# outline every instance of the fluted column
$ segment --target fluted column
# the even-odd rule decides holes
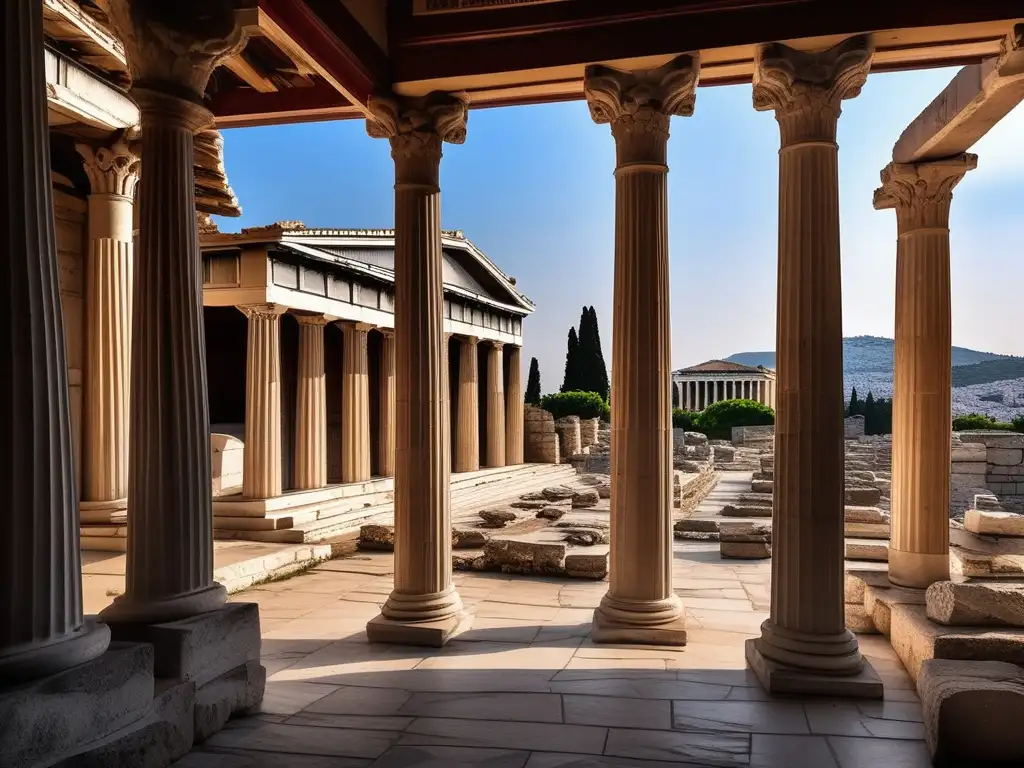
[[[484,345],[487,366],[486,395],[486,427],[484,461],[486,467],[504,467],[506,463],[506,446],[505,429],[506,425],[502,343],[490,341]]]
[[[327,483],[326,385],[324,349],[324,328],[329,320],[322,314],[294,314],[299,326],[299,335],[294,458],[294,485],[297,490],[309,490],[325,487]]]
[[[238,306],[247,319],[246,400],[244,438],[243,497],[261,499],[278,496],[282,493],[280,330],[279,319],[285,308],[270,304]]]
[[[4,531],[0,544],[0,686],[42,677],[91,660],[106,650],[110,634],[106,626],[83,620],[77,501],[71,442],[69,398],[50,177],[50,158],[43,51],[42,2],[5,2],[3,32],[5,57],[3,126],[4,187],[3,232],[7,233],[0,284],[6,333],[0,334],[0,378],[2,382],[4,460],[0,464],[0,486],[4,494]]]
[[[341,325],[343,332],[341,434],[342,451],[341,464],[343,483],[363,482],[371,478],[371,453],[369,397],[368,338],[369,325],[360,323],[346,323]]]
[[[521,360],[521,346],[511,345],[508,362],[509,370],[506,391],[506,427],[505,431],[506,441],[505,459],[507,465],[512,466],[522,464],[524,460],[524,393],[522,389]]]
[[[965,154],[953,158],[917,164],[890,163],[881,173],[882,185],[874,194],[875,208],[895,208],[898,226],[895,315],[895,392],[893,400],[892,491],[892,526],[889,553],[889,579],[896,584],[924,589],[934,582],[949,579],[949,469],[951,457],[951,330],[949,212],[953,188],[977,163],[977,155]]]
[[[584,89],[593,120],[610,125],[616,148],[615,241],[613,377],[611,539],[609,589],[594,614],[595,642],[631,642],[682,645],[687,641],[683,608],[672,587],[672,487],[671,366],[667,218],[667,145],[671,115],[692,115],[700,61],[693,55],[684,55],[653,71],[625,72],[598,65],[586,67]]]
[[[212,114],[201,104],[210,74],[221,61],[241,49],[244,39],[229,2],[206,3],[203,24],[183,23],[160,4],[111,0],[108,13],[124,45],[133,83],[128,95],[140,106],[143,172],[139,187],[140,227],[134,277],[130,410],[127,567],[125,593],[102,613],[111,620],[167,621],[219,608],[226,600],[225,588],[213,581],[211,465],[201,278],[201,260],[195,212],[194,165],[194,134],[213,123]]]
[[[480,461],[479,440],[478,343],[477,337],[465,337],[460,340],[459,371],[455,445],[455,455],[456,461],[455,472],[466,472],[478,470]]]
[[[382,329],[383,339],[381,347],[380,373],[379,414],[378,470],[380,475],[386,477],[393,477],[395,469],[396,409],[395,352],[394,332],[390,329]]]
[[[128,468],[128,429],[131,304],[133,253],[133,202],[140,163],[120,137],[111,146],[95,148],[87,144],[76,145],[92,188],[88,200],[88,246],[85,281],[85,384],[84,388],[81,511],[81,521],[109,523],[116,514],[123,515],[127,504]]]
[[[763,624],[761,637],[747,642],[747,660],[770,692],[833,693],[830,680],[847,678],[835,684],[851,695],[881,696],[881,685],[856,677],[865,669],[855,636],[844,625],[844,449],[838,161],[836,130],[842,100],[856,96],[867,77],[872,51],[871,40],[861,35],[820,53],[801,52],[780,44],[762,45],[756,59],[753,98],[757,110],[774,110],[780,128],[777,370],[782,392],[776,422],[771,615]]]
[[[439,171],[442,141],[460,143],[465,140],[466,106],[465,98],[435,93],[421,99],[371,98],[367,132],[373,137],[390,139],[395,168],[395,338],[396,380],[395,551],[395,587],[378,616],[367,625],[368,640],[440,646],[469,621],[452,580],[450,500],[449,395],[447,389],[447,356],[444,346]]]

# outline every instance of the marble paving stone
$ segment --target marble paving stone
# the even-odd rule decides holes
[[[932,763],[923,740],[909,741],[830,736],[827,739],[838,762],[839,768],[925,768],[931,768]]]
[[[809,725],[812,733],[826,735],[884,738],[891,739],[924,739],[924,726],[919,722],[873,717],[866,714],[853,702],[816,702],[805,705]]]
[[[622,698],[605,695],[563,695],[565,723],[626,728],[666,729],[672,728],[671,702],[667,700],[626,698]]]
[[[529,752],[509,750],[449,747],[424,745],[425,746],[397,746],[390,749],[372,764],[373,768],[453,768],[459,766],[482,768],[523,768],[530,756]]]
[[[386,688],[371,688],[348,686],[343,685],[337,688],[333,693],[318,700],[303,710],[306,713],[319,713],[345,715],[394,715],[413,694],[409,691]]]
[[[475,618],[469,630],[465,631],[453,638],[451,642],[474,642],[483,641],[498,642],[531,643],[536,637],[542,626],[536,622],[497,618]]]
[[[374,763],[371,759],[344,758],[335,756],[286,754],[235,749],[210,748],[205,744],[198,747],[178,761],[172,764],[172,768],[280,768],[286,765],[290,768],[366,768]]]
[[[415,692],[399,711],[404,715],[472,719],[561,723],[562,719],[562,701],[559,695],[552,693],[494,693],[462,694]]]
[[[592,672],[603,671],[606,675],[613,674],[620,677],[628,677],[630,672],[639,671],[663,671],[667,670],[666,659],[659,657],[653,658],[572,658],[565,667],[564,672],[578,671],[583,672]],[[601,675],[592,675],[596,678]]]
[[[272,723],[244,719],[230,721],[224,729],[203,742],[209,747],[243,749],[294,754],[311,754],[343,757],[374,758],[378,757],[393,744],[397,734],[383,731],[338,730],[329,728]]]
[[[300,711],[309,705],[337,690],[337,686],[318,683],[293,681],[267,681],[264,696],[260,709],[262,713],[291,715]]]
[[[412,721],[413,717],[404,717],[380,715],[343,715],[303,711],[288,718],[285,722],[290,725],[301,725],[316,726],[343,729],[396,731],[403,731]]]
[[[485,747],[547,751],[564,751],[597,754],[602,753],[608,730],[601,727],[561,724],[509,722],[422,717],[415,720],[400,738],[400,745],[424,744]]]
[[[821,736],[810,736],[754,734],[751,741],[750,768],[838,768],[826,739]]]
[[[684,651],[684,647],[668,646],[640,646],[632,647],[624,646],[602,645],[588,641],[580,646],[573,658],[581,659],[677,659]]]
[[[730,693],[735,689],[727,685],[719,685],[685,681],[646,679],[633,680],[613,679],[592,679],[594,680],[553,681],[550,685],[551,692],[567,694],[578,694],[599,697],[610,696],[617,697],[672,700],[715,701],[730,698]]]
[[[730,766],[748,766],[750,736],[746,734],[726,733],[658,731],[635,729],[621,729],[613,728],[609,731],[605,754],[614,756],[640,759],[684,762]]]
[[[629,758],[562,753],[533,752],[526,764],[525,768],[685,768],[696,764],[686,763],[640,760]]]
[[[803,707],[799,703],[780,701],[719,701],[711,702],[673,701],[673,726],[676,730],[691,731],[721,731],[745,733],[788,734],[808,734],[809,730]]]
[[[558,605],[547,606],[524,605],[513,603],[501,603],[488,600],[481,603],[475,608],[475,616],[479,618],[500,618],[547,622],[554,619],[559,609]]]
[[[515,646],[495,652],[465,653],[461,652],[463,648],[474,649],[485,645],[481,643],[465,643],[456,648],[449,649],[448,653],[424,659],[415,668],[425,670],[451,670],[470,669],[493,670],[551,670],[552,672],[566,668],[576,651],[576,647],[538,646]]]

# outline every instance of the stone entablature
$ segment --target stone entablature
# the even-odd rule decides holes
[[[678,405],[682,410],[700,411],[716,401],[731,399],[751,399],[775,407],[775,370],[759,366],[748,366],[727,361],[712,360],[672,372],[672,380]]]

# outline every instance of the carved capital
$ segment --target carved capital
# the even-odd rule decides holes
[[[857,97],[866,80],[873,53],[873,43],[869,35],[859,35],[848,39],[825,51],[815,52],[800,51],[776,42],[760,46],[756,55],[753,79],[753,104],[758,111],[774,110],[780,126],[783,147],[803,142],[835,142],[837,121],[841,111],[841,100]]]
[[[240,51],[245,45],[245,34],[237,22],[233,0],[98,0],[101,6],[111,20],[123,43],[134,87],[159,92],[193,102],[201,102],[212,71],[225,59]]]
[[[276,320],[288,310],[285,307],[271,303],[260,304],[238,305],[236,308],[244,314],[250,321],[255,320]]]
[[[202,212],[197,210],[196,215],[198,234],[201,236],[219,233],[219,227],[212,219],[209,213]]]
[[[462,93],[453,94],[434,92],[423,98],[408,99],[390,96],[371,97],[368,104],[371,115],[367,120],[366,130],[370,137],[389,139],[396,168],[396,183],[401,184],[415,184],[437,186],[442,142],[461,144],[465,141],[468,116],[468,97]]]
[[[609,123],[616,143],[618,165],[635,162],[665,164],[670,117],[674,115],[689,116],[694,112],[695,90],[699,75],[699,58],[697,54],[687,54],[678,57],[659,68],[632,72],[619,70],[602,65],[590,65],[585,69],[584,90],[592,118],[599,124]]]
[[[303,326],[313,326],[324,327],[331,321],[327,316],[320,314],[308,314],[292,313],[297,322]]]
[[[110,146],[95,147],[84,143],[76,143],[76,149],[83,159],[83,166],[90,183],[91,194],[117,195],[133,199],[139,176],[140,163],[138,155],[132,151],[122,131]]]
[[[977,167],[977,155],[966,153],[957,156],[940,160],[909,164],[891,163],[881,171],[882,186],[875,191],[873,201],[875,209],[895,208],[897,215],[899,234],[923,228],[948,228],[949,211],[953,190],[966,173]]]

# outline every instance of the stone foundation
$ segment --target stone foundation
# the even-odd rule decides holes
[[[561,460],[561,454],[558,435],[555,428],[554,417],[550,412],[535,406],[524,405],[524,460],[528,463],[543,463],[558,464]]]
[[[561,454],[566,457],[573,457],[583,452],[581,440],[580,418],[576,416],[568,416],[557,420],[554,423],[559,439],[559,443]]]

